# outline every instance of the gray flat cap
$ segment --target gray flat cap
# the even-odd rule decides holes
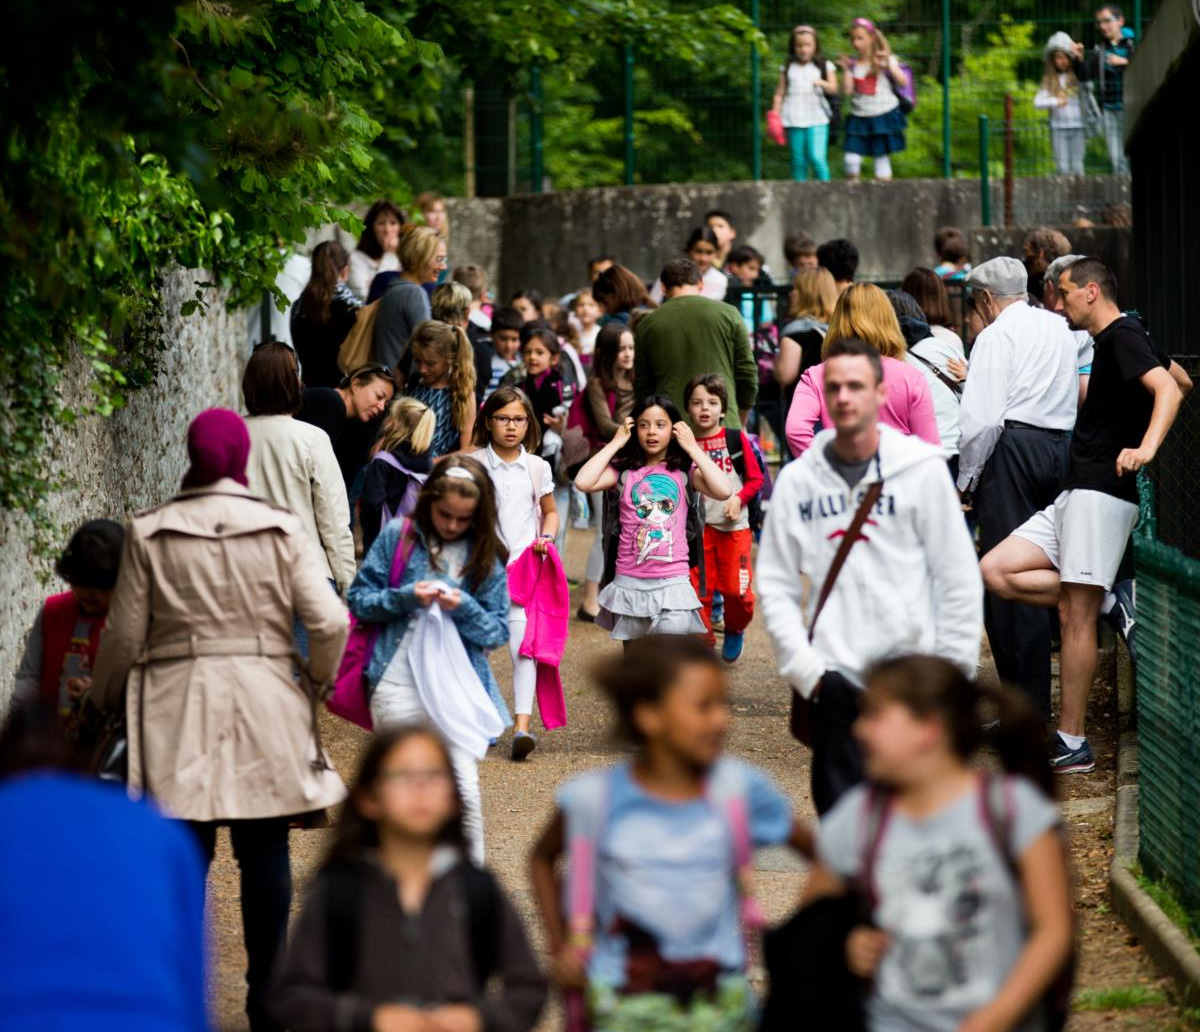
[[[966,275],[965,282],[968,287],[975,289],[985,289],[997,297],[1014,297],[1023,295],[1027,292],[1028,275],[1023,263],[1016,258],[1002,256],[987,261],[975,267]]]

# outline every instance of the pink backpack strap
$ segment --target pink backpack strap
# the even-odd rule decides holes
[[[388,583],[390,588],[398,587],[408,560],[415,546],[415,536],[412,532],[411,520],[405,519],[402,525],[390,570]]]
[[[765,916],[753,892],[753,845],[750,827],[746,770],[739,764],[722,759],[714,767],[706,787],[706,793],[712,805],[720,811],[729,828],[734,854],[734,872],[739,894],[739,906],[743,933],[747,940],[766,926]]]
[[[879,901],[875,877],[875,869],[888,824],[892,816],[893,800],[891,793],[872,785],[868,790],[864,803],[865,814],[864,829],[864,848],[860,879],[860,885],[867,899],[872,912]]]
[[[978,799],[980,818],[1012,878],[1020,883],[1019,858],[1015,856],[1012,844],[1012,833],[1015,816],[1015,793],[1013,776],[1006,774],[1000,775],[982,770],[979,775]]]

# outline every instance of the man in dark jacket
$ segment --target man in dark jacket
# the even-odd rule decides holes
[[[1097,97],[1100,107],[1102,124],[1114,174],[1128,174],[1129,168],[1124,152],[1123,95],[1123,77],[1133,53],[1135,44],[1133,38],[1125,33],[1125,21],[1122,10],[1115,4],[1105,4],[1096,11],[1096,25],[1104,41],[1085,54],[1082,43],[1075,44],[1075,72],[1080,81],[1093,81],[1097,83]]]

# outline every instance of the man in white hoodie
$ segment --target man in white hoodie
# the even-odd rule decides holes
[[[830,345],[825,360],[824,396],[835,428],[823,430],[800,458],[784,467],[777,480],[760,545],[757,572],[762,610],[782,674],[796,691],[813,702],[812,793],[820,814],[862,778],[862,759],[852,732],[865,672],[877,660],[900,653],[937,654],[974,676],[981,642],[983,589],[976,554],[940,449],[877,423],[877,412],[886,395],[879,352],[861,341],[847,338]],[[882,492],[847,557],[810,642],[806,630],[837,549],[870,485],[882,479]],[[802,574],[812,583],[807,591]]]

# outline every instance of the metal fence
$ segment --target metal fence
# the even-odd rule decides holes
[[[734,44],[704,69],[663,61],[647,48],[619,47],[600,51],[588,76],[570,80],[552,65],[531,67],[526,90],[518,96],[489,99],[490,109],[458,83],[442,98],[444,145],[434,156],[422,152],[415,176],[452,193],[496,194],[619,184],[791,178],[788,153],[765,136],[765,115],[771,106],[796,9],[782,0],[734,0],[763,32],[770,52]],[[873,16],[917,81],[917,108],[910,114],[906,149],[893,159],[896,176],[979,176],[985,168],[994,178],[1004,174],[1006,151],[1013,175],[1032,176],[1054,174],[1046,113],[1034,110],[1031,103],[1045,67],[1042,49],[1049,36],[1060,29],[1090,47],[1098,42],[1091,1],[1019,0],[1000,5],[980,0],[880,0],[850,5],[834,0],[814,18],[827,59],[851,51],[846,33],[853,15]],[[1103,141],[1093,137],[1087,148],[1085,172],[1098,174],[1111,170]],[[1158,0],[1143,0],[1128,11],[1128,26],[1139,37]],[[842,176],[842,142],[835,136],[829,155],[834,178]],[[708,6],[696,0],[675,0],[674,7],[702,18]],[[987,115],[987,156],[981,160],[980,115]],[[490,148],[481,138],[481,126],[500,140]],[[1006,97],[1011,97],[1011,115],[1005,122]]]
[[[1137,670],[1137,704],[1140,768],[1139,785],[1140,861],[1152,878],[1165,879],[1188,908],[1200,907],[1200,705],[1200,511],[1197,506],[1196,470],[1200,457],[1200,406],[1186,403],[1143,484],[1142,517],[1134,537],[1139,658]],[[1195,379],[1200,376],[1200,357],[1177,357]]]

